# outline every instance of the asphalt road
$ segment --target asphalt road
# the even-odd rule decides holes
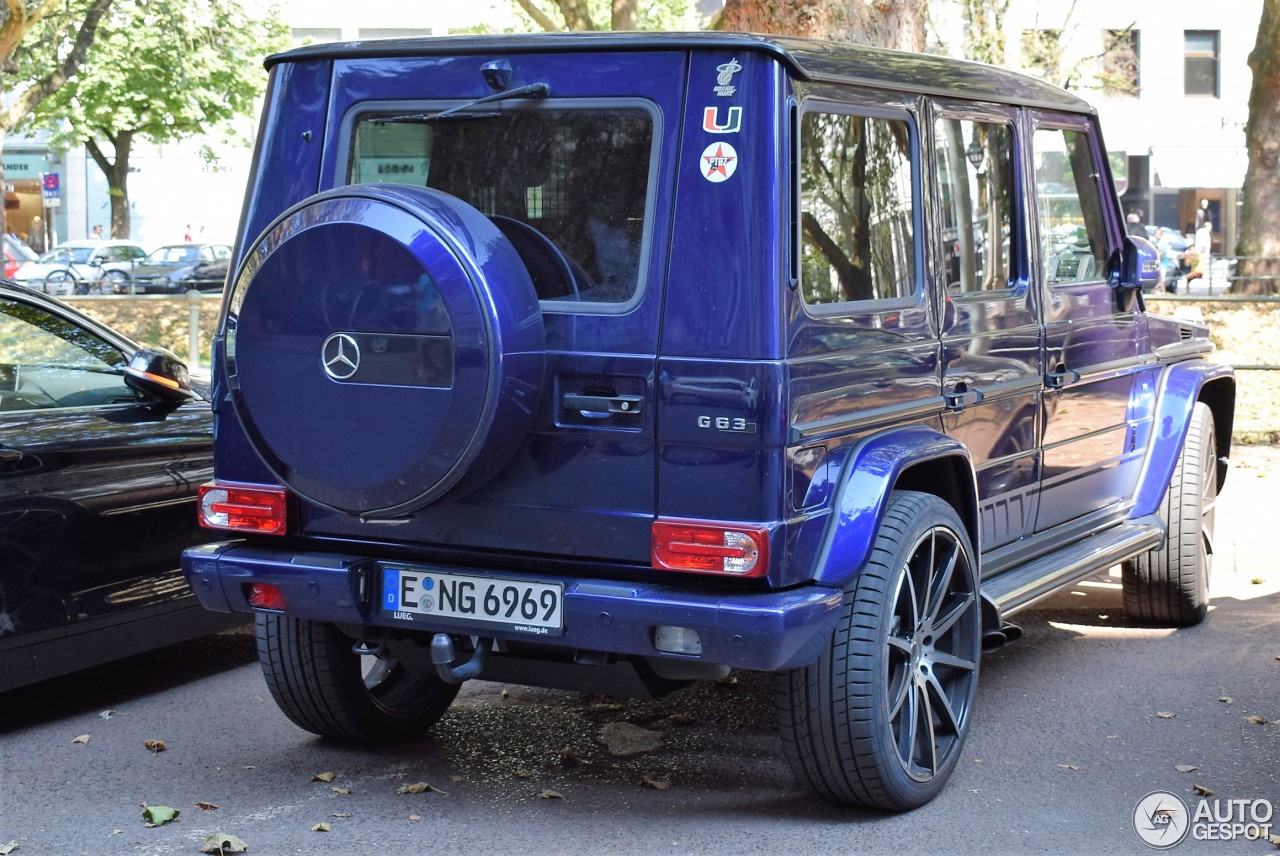
[[[648,703],[472,683],[430,737],[394,748],[358,749],[317,740],[286,721],[265,691],[248,634],[227,634],[0,696],[0,846],[16,842],[15,854],[198,853],[207,835],[220,831],[242,839],[252,854],[683,853],[1149,853],[1132,826],[1135,806],[1150,791],[1167,790],[1197,807],[1196,785],[1214,791],[1213,801],[1265,799],[1280,807],[1280,575],[1275,546],[1280,449],[1241,447],[1219,508],[1219,545],[1212,612],[1202,626],[1180,630],[1134,627],[1122,618],[1116,580],[1093,580],[1019,617],[1027,637],[985,659],[971,736],[955,776],[938,800],[909,814],[893,815],[831,808],[800,792],[783,760],[774,734],[770,677],[746,672]],[[1187,839],[1174,853],[1275,853],[1265,840],[1210,841]],[[179,808],[177,821],[152,829],[143,825],[142,803]],[[434,790],[397,794],[399,787],[423,782]],[[149,751],[147,740],[164,740],[165,752]]]

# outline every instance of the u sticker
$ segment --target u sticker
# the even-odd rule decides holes
[[[729,107],[727,121],[721,123],[720,118],[720,108],[715,106],[704,107],[703,130],[709,133],[720,134],[738,133],[741,129],[742,107],[738,106]]]

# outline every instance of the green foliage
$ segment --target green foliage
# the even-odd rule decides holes
[[[695,25],[701,25],[694,9],[694,0],[632,0],[635,9],[636,25],[638,30],[655,31],[683,30]],[[518,10],[527,5],[531,5],[555,22],[567,29],[562,8],[567,5],[574,5],[578,0],[526,0],[522,3],[517,0],[510,0]],[[585,4],[592,30],[610,30],[613,3],[609,0],[586,0]],[[533,32],[542,29],[530,19],[529,27]]]
[[[55,132],[55,144],[71,145],[98,137],[114,138],[125,133],[162,143],[208,133],[249,112],[265,87],[264,55],[288,45],[288,31],[273,11],[266,16],[236,0],[116,0],[100,29],[77,76],[39,106],[31,123]],[[65,27],[52,20],[42,30],[38,48],[27,55],[28,73],[65,40]]]

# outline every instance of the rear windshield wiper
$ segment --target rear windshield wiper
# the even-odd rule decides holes
[[[550,95],[550,86],[541,81],[479,98],[434,114],[422,113],[401,115],[370,120],[374,124],[401,123],[428,123],[456,116],[477,106],[517,98],[542,98]],[[478,117],[494,114],[472,114]]]

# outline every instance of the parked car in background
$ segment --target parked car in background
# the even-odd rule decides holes
[[[36,260],[37,255],[26,243],[16,236],[11,234],[5,234],[3,243],[5,264],[4,269],[4,277],[12,279],[23,262]]]
[[[1176,228],[1161,226],[1145,226],[1146,230],[1152,241],[1161,251],[1160,257],[1161,265],[1161,279],[1165,284],[1166,290],[1172,291],[1176,288],[1176,284],[1191,272],[1191,264],[1187,254],[1189,250],[1193,250],[1192,241]],[[1165,251],[1161,244],[1167,244],[1168,252]],[[1160,231],[1160,240],[1156,238],[1156,231]]]
[[[119,239],[70,241],[21,266],[13,278],[20,284],[49,294],[60,295],[99,293],[109,293],[120,290],[127,291],[134,264],[147,255],[143,245],[135,241]]]
[[[196,486],[211,476],[211,412],[207,397],[191,387],[183,365],[166,352],[144,348],[53,299],[6,281],[0,283],[0,691],[215,631],[231,624],[201,609],[177,567],[182,549],[208,539],[194,523]]]
[[[231,257],[231,247],[224,244],[182,243],[159,247],[135,268],[133,276],[134,293],[183,293],[191,289],[209,292],[220,292],[224,285]]]

